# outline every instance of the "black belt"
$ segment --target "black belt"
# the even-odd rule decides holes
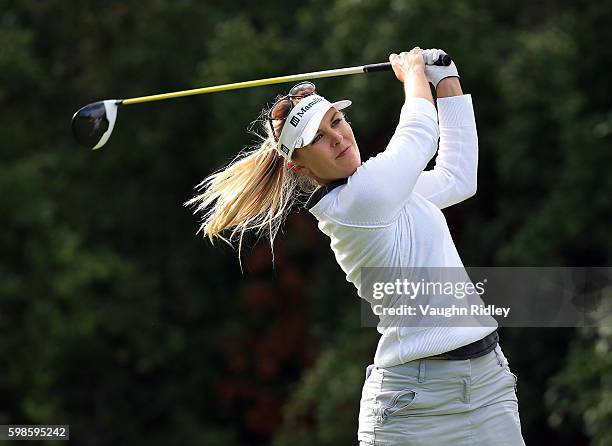
[[[494,332],[479,340],[453,350],[437,355],[422,359],[435,359],[458,360],[462,360],[476,358],[484,355],[494,350],[498,343],[499,337],[496,329]]]

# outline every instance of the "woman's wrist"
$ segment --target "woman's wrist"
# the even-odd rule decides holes
[[[438,98],[464,95],[460,84],[459,78],[455,77],[448,77],[439,82],[436,90],[436,94]]]
[[[408,72],[404,83],[404,89],[406,97],[419,97],[428,100],[433,104],[433,99],[426,75],[423,69],[416,69],[416,70]]]

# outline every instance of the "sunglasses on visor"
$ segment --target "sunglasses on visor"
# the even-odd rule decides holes
[[[311,82],[302,82],[292,87],[288,94],[279,98],[268,112],[267,118],[276,142],[278,142],[280,135],[277,135],[274,126],[274,121],[283,121],[283,126],[286,119],[295,105],[302,99],[315,93],[316,89],[315,85]]]

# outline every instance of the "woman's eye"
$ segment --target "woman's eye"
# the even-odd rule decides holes
[[[340,122],[341,122],[342,119],[341,118],[337,118],[339,119],[334,120],[333,124],[334,126],[338,124]]]
[[[319,135],[316,135],[312,142],[312,144],[313,144],[317,142],[321,139],[322,135],[321,134],[317,134]]]

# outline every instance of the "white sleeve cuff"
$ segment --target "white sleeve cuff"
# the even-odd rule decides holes
[[[458,127],[475,126],[474,110],[473,109],[472,98],[470,94],[447,97],[437,99],[439,114],[440,127]]]
[[[400,121],[402,121],[408,117],[417,114],[423,114],[431,118],[436,124],[438,120],[437,112],[435,106],[429,101],[423,98],[413,97],[407,97],[402,107],[400,115]]]

